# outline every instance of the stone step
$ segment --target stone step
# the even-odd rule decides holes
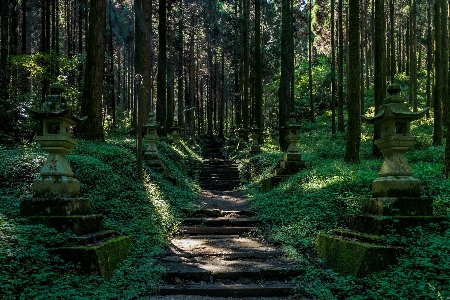
[[[192,238],[186,237],[172,240],[170,246],[166,252],[167,258],[163,258],[162,260],[169,261],[182,261],[181,257],[217,256],[228,259],[233,258],[251,258],[264,259],[281,256],[284,252],[260,241],[259,239],[250,237],[228,236],[199,236],[196,238]]]
[[[283,280],[304,274],[303,271],[299,269],[293,262],[282,259],[242,260],[226,260],[216,257],[194,257],[192,258],[182,258],[183,263],[175,262],[162,262],[166,270],[165,277],[166,281],[171,283],[178,280],[189,280],[197,282],[203,281],[212,283],[218,280],[228,280],[237,282],[241,279],[262,280]]]
[[[187,218],[183,220],[181,224],[185,226],[191,226],[200,225],[210,227],[221,227],[225,226],[244,227],[256,226],[258,224],[258,220],[255,218],[236,218],[219,217],[215,218]]]
[[[254,212],[249,210],[234,210],[230,211],[217,209],[201,209],[193,212],[192,214],[193,216],[220,217],[233,217],[233,216],[237,217],[250,216],[254,216]]]
[[[273,282],[275,283],[251,284],[197,284],[175,285],[163,285],[159,287],[159,295],[192,295],[216,297],[220,295],[220,297],[236,297],[240,298],[255,297],[278,297],[292,295],[298,287],[297,285],[290,283]]]
[[[183,233],[188,234],[220,234],[224,235],[237,234],[241,234],[246,233],[251,231],[255,231],[259,228],[255,227],[204,227],[188,226],[184,226],[183,228],[182,226]]]

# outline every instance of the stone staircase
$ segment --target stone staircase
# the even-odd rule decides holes
[[[284,259],[282,251],[268,244],[260,233],[260,225],[241,193],[233,190],[239,183],[239,173],[235,164],[224,159],[221,152],[222,144],[213,142],[210,147],[205,148],[202,154],[204,158],[200,176],[200,183],[203,189],[198,201],[199,209],[181,223],[181,235],[172,240],[165,254],[160,260],[166,271],[164,282],[159,289],[159,295],[196,295],[201,298],[206,296],[215,297],[276,297],[276,299],[289,299],[297,287],[290,279],[302,273],[294,262]]]

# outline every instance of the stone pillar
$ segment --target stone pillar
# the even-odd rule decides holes
[[[178,121],[175,121],[175,125],[171,128],[172,130],[173,143],[177,146],[180,145],[181,136],[180,135],[180,127],[178,125]]]
[[[420,112],[411,112],[408,105],[399,95],[400,85],[389,85],[388,90],[390,96],[385,99],[385,104],[380,108],[380,112],[373,118],[363,117],[363,121],[372,124],[380,124],[382,131],[381,139],[374,141],[386,157],[377,178],[372,184],[372,198],[362,199],[362,214],[349,216],[349,230],[336,229],[332,235],[319,234],[316,243],[319,258],[325,259],[328,265],[341,274],[348,275],[361,276],[387,268],[391,264],[396,263],[397,257],[402,249],[384,244],[381,236],[394,232],[400,234],[410,227],[421,226],[433,223],[440,223],[449,219],[445,217],[433,216],[433,199],[421,197],[420,186],[420,181],[412,176],[412,171],[404,155],[407,150],[414,145],[416,138],[410,135],[410,122],[423,117],[427,113],[428,108]]]
[[[146,150],[144,154],[144,158],[148,165],[150,167],[158,171],[164,172],[164,166],[157,149],[157,143],[159,139],[157,131],[157,124],[154,112],[150,112],[148,122],[144,126],[146,133],[144,137],[146,140],[148,145]]]
[[[62,95],[64,88],[61,84],[55,83],[50,86],[51,92],[47,97],[40,110],[27,109],[28,113],[33,117],[43,122],[43,136],[37,136],[36,140],[48,154],[47,158],[41,170],[38,178],[33,181],[33,197],[22,199],[20,206],[21,215],[27,217],[30,224],[42,224],[56,229],[62,232],[68,231],[77,235],[68,246],[55,248],[55,252],[66,260],[81,263],[82,272],[95,275],[99,275],[105,278],[111,277],[118,263],[126,258],[131,239],[127,236],[118,237],[113,231],[100,231],[102,224],[103,216],[90,213],[91,207],[89,198],[80,197],[80,182],[75,178],[66,156],[76,146],[76,141],[70,137],[71,126],[80,124],[86,119],[75,116]]]
[[[259,133],[259,129],[256,124],[254,124],[251,129],[251,136],[252,144],[249,151],[248,155],[250,156],[261,153],[261,149],[259,143],[258,144]]]

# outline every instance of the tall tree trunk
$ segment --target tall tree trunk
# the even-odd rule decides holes
[[[338,51],[339,55],[338,60],[338,132],[344,132],[344,107],[343,109],[344,103],[344,96],[343,87],[344,83],[343,79],[344,75],[344,66],[343,68],[344,60],[344,50],[343,43],[344,45],[343,36],[344,38],[343,31],[343,0],[338,0],[338,41],[339,39],[338,45],[339,49]]]
[[[280,84],[278,92],[279,102],[279,142],[281,150],[284,151],[287,149],[287,144],[286,140],[287,132],[286,124],[289,119],[290,97],[290,76],[289,67],[291,63],[289,53],[290,37],[290,26],[292,26],[291,11],[291,0],[282,0],[282,19],[281,42],[281,71]]]
[[[349,0],[349,56],[350,54],[348,70],[349,77],[348,80],[348,98],[347,103],[348,121],[345,160],[346,162],[359,163],[359,155],[361,134],[360,95],[360,50],[360,5],[359,0]]]
[[[160,134],[165,134],[167,131],[167,97],[166,93],[167,75],[166,73],[167,63],[166,49],[167,45],[167,25],[166,4],[166,0],[159,0],[159,17],[158,32],[159,36],[158,55],[158,62],[157,85],[157,92],[156,115],[156,119],[162,129]]]
[[[249,74],[249,68],[250,64],[249,59],[250,54],[249,53],[249,28],[250,10],[249,8],[250,4],[250,0],[243,0],[243,13],[244,11],[243,18],[244,25],[243,32],[243,92],[242,115],[243,127],[247,132],[249,129]],[[248,139],[248,135],[245,133],[245,139]]]
[[[413,107],[413,111],[417,111],[418,107],[417,98],[417,65],[416,42],[416,15],[417,13],[416,0],[412,0],[411,5],[411,22],[410,55],[410,85],[411,95],[410,102]]]
[[[167,123],[167,130],[171,131],[170,130],[173,125],[174,113],[174,75],[173,66],[174,60],[172,55],[168,62],[167,69]]]
[[[82,125],[80,131],[81,136],[88,139],[96,139],[103,140],[102,107],[103,82],[104,76],[105,45],[106,19],[106,0],[91,0],[89,7],[89,24],[86,45],[86,67],[83,85],[82,98],[81,115],[89,117]]]
[[[194,126],[194,109],[196,101],[195,92],[195,68],[194,45],[194,31],[192,27],[190,42],[189,67],[189,100],[188,98],[189,103],[186,114],[187,125],[189,130],[192,130],[193,134],[195,129]],[[201,115],[203,114],[199,112]],[[199,122],[202,123],[204,122]]]
[[[427,65],[426,88],[426,105],[427,107],[431,107],[431,74],[433,66],[433,40],[432,36],[431,13],[431,4],[432,3],[428,2],[427,7]],[[431,117],[430,116],[429,112],[427,112],[427,118]]]
[[[183,26],[184,28],[183,21],[183,0],[180,0],[180,9],[178,29],[178,41],[179,45],[178,56],[178,94],[177,92],[178,97],[177,102],[178,100],[178,122],[179,126],[183,126],[184,122],[183,118],[184,112],[184,82],[183,78],[184,70],[184,45]]]
[[[312,49],[312,44],[313,40],[312,35],[312,14],[313,4],[312,0],[310,0],[309,6],[308,28],[308,68],[309,90],[310,112],[310,122],[313,123],[315,122],[314,109],[314,101],[313,88],[312,67],[312,62],[313,58]]]
[[[225,105],[225,53],[223,48],[222,46],[221,67],[220,93],[219,118],[219,131],[218,136],[220,139],[224,139],[224,125]]]
[[[380,108],[383,104],[386,93],[386,79],[384,63],[385,63],[385,33],[384,0],[375,0],[374,47],[374,90],[375,108],[374,115],[378,114]],[[373,142],[377,140],[381,138],[381,127],[377,123],[374,127],[374,135]],[[372,148],[372,154],[376,157],[380,157],[381,153],[378,147],[373,143]]]
[[[441,26],[442,30],[441,41],[442,73],[442,103],[443,123],[444,126],[447,126],[447,122],[449,113],[449,94],[448,96],[449,90],[448,83],[449,73],[449,59],[448,55],[449,53],[448,20],[448,5],[449,5],[448,1],[442,0],[442,14],[441,21],[442,25]],[[417,83],[416,88],[417,90]]]
[[[442,116],[442,93],[443,89],[442,72],[442,39],[442,4],[443,0],[436,0],[434,6],[434,29],[435,27],[434,39],[434,89],[433,87],[434,120],[433,145],[442,145],[442,127],[443,123]]]
[[[394,29],[395,27],[394,6],[394,0],[388,0],[391,2],[389,3],[390,9],[390,63],[390,83],[393,84],[394,82],[396,70],[395,53],[395,33]]]
[[[335,42],[335,0],[331,0],[331,12],[330,16],[331,20],[331,97],[332,95],[331,103],[332,125],[332,134],[334,135],[336,132],[336,114],[335,110],[336,102],[336,78],[335,80],[336,74],[335,65],[336,57],[335,59],[336,54],[335,47],[336,47]]]
[[[255,0],[255,86],[254,115],[256,124],[259,129],[259,133],[258,142],[261,143],[263,142],[263,138],[262,134],[263,130],[262,109],[262,99],[263,93],[262,70],[262,64],[261,41],[261,0]]]

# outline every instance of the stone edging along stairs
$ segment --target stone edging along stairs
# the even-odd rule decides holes
[[[223,144],[218,142],[214,142],[208,147],[203,149],[203,166],[200,173],[200,184],[203,190],[198,200],[200,209],[182,222],[183,235],[174,239],[161,260],[161,264],[166,268],[165,281],[159,288],[159,295],[191,295],[223,297],[286,297],[294,292],[296,285],[291,283],[291,278],[300,275],[300,271],[294,263],[283,258],[283,252],[268,244],[257,236],[259,222],[254,217],[241,193],[233,190],[239,185],[239,172],[235,163],[224,159],[221,152]]]

